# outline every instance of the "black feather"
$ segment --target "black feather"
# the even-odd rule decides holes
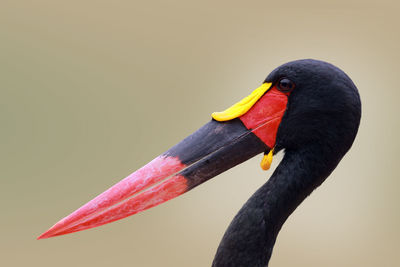
[[[295,82],[296,86],[289,98],[287,109],[278,130],[275,152],[285,149],[284,158],[271,177],[246,203],[235,217],[224,235],[216,254],[212,266],[217,267],[264,267],[268,265],[276,238],[283,224],[289,216],[304,199],[328,177],[351,146],[357,133],[361,116],[361,103],[357,88],[348,76],[338,68],[326,62],[308,59],[290,62],[277,68],[266,78],[266,82],[277,83],[281,78],[285,77]]]

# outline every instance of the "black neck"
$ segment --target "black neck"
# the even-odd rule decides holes
[[[288,217],[305,198],[317,187],[323,182],[336,166],[342,156],[331,152],[324,154],[320,147],[310,147],[295,151],[286,151],[284,158],[271,177],[246,203],[232,221],[221,242],[213,262],[213,267],[238,266],[264,267],[269,265],[268,264],[276,238],[283,224]]]

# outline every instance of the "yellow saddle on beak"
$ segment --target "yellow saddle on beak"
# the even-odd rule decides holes
[[[251,109],[251,108],[271,87],[272,83],[264,83],[259,87],[252,92],[251,94],[222,112],[216,112],[212,113],[212,118],[218,121],[228,121],[236,118],[241,116]]]

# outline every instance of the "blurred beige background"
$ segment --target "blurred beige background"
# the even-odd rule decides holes
[[[223,109],[246,95],[260,84],[271,70],[285,62],[302,58],[314,58],[329,61],[346,71],[359,88],[363,104],[363,115],[359,134],[351,150],[328,180],[298,208],[282,228],[269,266],[376,266],[393,267],[400,266],[400,188],[398,159],[400,128],[398,114],[400,52],[399,5],[388,1],[342,1],[332,4],[315,1],[207,1],[54,1],[0,1],[0,209],[0,266],[209,266],[222,236],[233,216],[256,189],[273,173],[259,169],[259,156],[225,173],[179,198],[140,214],[99,228],[57,238],[35,241],[37,236],[57,221],[176,143],[209,120],[211,112]],[[279,156],[274,159],[273,168],[279,164]]]

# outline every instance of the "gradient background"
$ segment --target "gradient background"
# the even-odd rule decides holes
[[[295,59],[312,58],[328,61],[343,69],[359,88],[363,105],[363,115],[358,136],[352,148],[328,180],[303,203],[286,222],[278,238],[270,266],[400,266],[400,207],[400,189],[398,159],[400,128],[398,115],[400,22],[398,1],[341,1],[331,5],[317,0],[268,2],[264,1],[92,1],[2,1],[0,5],[0,209],[0,266],[209,266],[222,236],[233,216],[250,196],[273,173],[260,171],[259,156],[223,174],[179,198],[140,214],[102,227],[58,238],[36,241],[36,237],[57,221],[176,143],[209,120],[211,112],[224,109],[254,90],[270,71],[281,64]],[[273,170],[279,162],[281,155],[274,159]]]

